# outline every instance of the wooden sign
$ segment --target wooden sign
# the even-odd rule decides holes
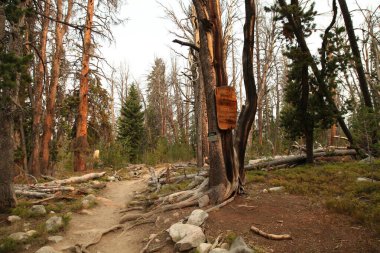
[[[236,128],[237,118],[237,100],[235,91],[233,87],[225,86],[217,87],[215,91],[216,103],[218,126],[221,130],[227,130]]]

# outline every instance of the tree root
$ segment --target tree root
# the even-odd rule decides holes
[[[262,236],[268,239],[275,240],[292,240],[292,238],[290,234],[285,234],[279,235],[273,234],[269,234],[261,230],[254,226],[251,226],[251,230],[257,234]]]

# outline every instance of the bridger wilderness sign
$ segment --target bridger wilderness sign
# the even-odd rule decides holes
[[[234,129],[236,127],[237,119],[237,102],[236,95],[235,91],[233,87],[225,86],[217,87],[215,91],[216,101],[216,105],[218,125],[219,129],[224,130]]]

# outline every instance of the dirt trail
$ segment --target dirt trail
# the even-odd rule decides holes
[[[58,250],[61,250],[76,244],[85,244],[90,242],[97,237],[102,229],[109,228],[118,223],[120,217],[119,210],[125,207],[128,202],[132,200],[133,196],[136,191],[142,191],[146,186],[146,181],[142,179],[140,180],[114,182],[107,183],[107,188],[101,192],[97,199],[98,205],[90,210],[91,214],[73,214],[72,218],[64,235],[64,240],[51,246]],[[141,251],[141,239],[147,236],[143,231],[135,230],[124,232],[121,230],[105,235],[99,243],[89,248],[90,252],[104,253],[119,252],[135,253]]]

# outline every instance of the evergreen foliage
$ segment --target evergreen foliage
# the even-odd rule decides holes
[[[124,148],[127,152],[131,162],[136,162],[143,151],[144,125],[144,115],[141,104],[138,90],[135,84],[132,84],[130,88],[127,96],[123,105],[121,109],[121,113],[118,124],[118,139],[122,144]]]

